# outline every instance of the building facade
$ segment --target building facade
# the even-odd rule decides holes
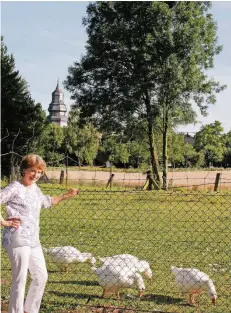
[[[52,93],[52,100],[50,104],[49,105],[48,112],[49,110],[49,118],[48,116],[49,121],[55,123],[60,126],[63,127],[63,126],[67,126],[67,119],[68,121],[67,112],[67,108],[64,102],[64,95],[60,88],[59,87],[59,82],[58,80],[56,88]]]

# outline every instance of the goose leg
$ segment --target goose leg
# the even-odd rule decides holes
[[[106,298],[107,294],[108,293],[106,289],[103,289],[103,292],[102,297],[105,298]]]
[[[189,294],[189,304],[193,304],[194,302],[194,295],[193,294]]]
[[[138,297],[142,297],[143,293],[143,291],[141,290],[139,290],[138,295]]]
[[[62,272],[64,272],[68,273],[68,264],[62,264],[61,269]]]
[[[189,294],[189,303],[193,305],[197,305],[197,301],[195,299],[195,294]]]

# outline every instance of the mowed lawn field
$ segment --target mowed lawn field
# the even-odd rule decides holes
[[[124,289],[121,293],[121,300],[116,300],[114,296],[104,299],[96,276],[88,263],[78,263],[70,265],[68,273],[60,272],[59,267],[46,256],[47,265],[49,276],[40,312],[66,312],[76,308],[105,306],[129,309],[138,312],[166,312],[189,313],[195,312],[214,313],[231,313],[231,193],[211,193],[193,192],[189,193],[156,191],[114,191],[86,190],[81,192],[81,196],[67,200],[52,208],[42,210],[41,217],[41,242],[44,247],[66,246],[70,245],[75,247],[82,252],[90,252],[95,256],[108,256],[124,253],[132,254],[149,262],[153,272],[153,281],[149,282],[145,279],[146,289],[142,298],[137,298],[138,290],[132,289]],[[207,292],[200,297],[198,308],[187,305],[187,297],[179,292],[170,269],[171,264],[180,267],[195,267],[208,274],[213,281],[218,295],[217,305],[213,307]],[[4,250],[2,250],[2,293],[3,307],[7,307],[11,277],[10,265]],[[50,186],[42,188],[44,193],[52,195],[62,193],[63,189]],[[89,312],[87,308],[80,312]],[[101,263],[97,261],[97,268]]]

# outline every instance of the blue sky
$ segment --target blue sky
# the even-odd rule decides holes
[[[66,78],[68,68],[75,61],[79,60],[80,56],[84,54],[87,37],[85,29],[82,25],[82,19],[86,14],[87,1],[69,1],[13,2],[9,2],[5,1],[1,3],[1,33],[4,37],[4,41],[8,48],[8,52],[13,54],[15,58],[17,68],[22,76],[28,83],[31,94],[34,99],[42,104],[43,108],[46,112],[51,101],[51,93],[55,88],[58,77],[61,84]],[[210,71],[210,75],[223,84],[227,84],[227,89],[217,96],[217,103],[209,108],[209,114],[206,118],[198,116],[199,123],[195,125],[189,125],[185,127],[180,127],[178,131],[185,131],[194,132],[199,130],[202,125],[214,122],[214,120],[218,120],[222,122],[225,132],[231,130],[231,42],[230,38],[231,28],[231,1],[214,1],[212,10],[211,11],[218,24],[218,31],[219,43],[223,45],[223,52],[219,55],[215,57],[215,67]],[[70,95],[60,84],[64,92],[64,100],[68,107],[74,102],[70,99]]]

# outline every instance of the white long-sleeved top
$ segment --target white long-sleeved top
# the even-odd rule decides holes
[[[36,247],[40,245],[39,234],[39,228],[40,212],[41,208],[47,208],[51,207],[52,203],[52,197],[46,196],[42,193],[40,189],[35,183],[27,187],[17,181],[14,181],[1,190],[1,203],[6,205],[7,218],[19,218],[21,221],[21,225],[17,229],[12,227],[5,227],[3,233],[2,243],[5,248],[8,244],[12,244],[12,247],[28,246],[32,247]]]

